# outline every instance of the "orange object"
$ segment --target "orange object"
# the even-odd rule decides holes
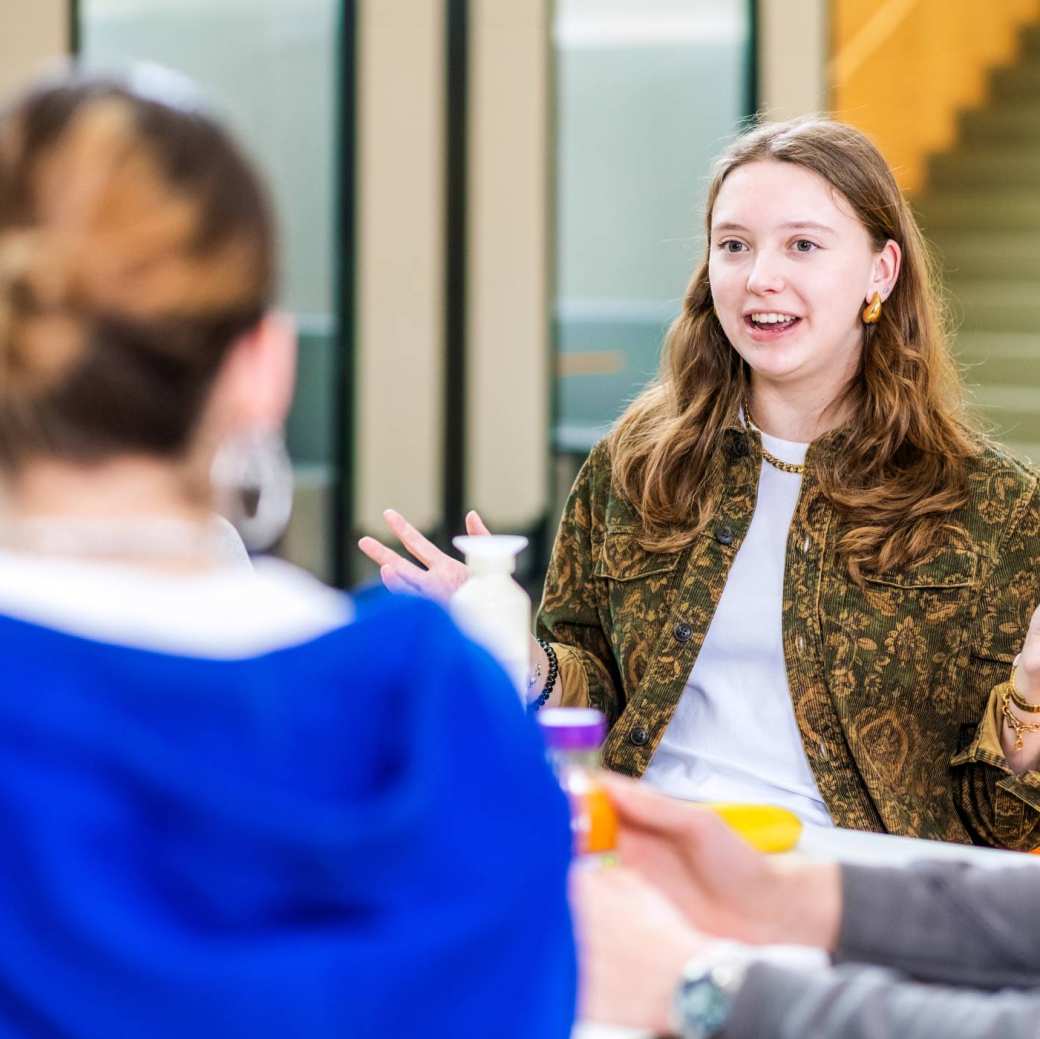
[[[579,773],[575,770],[568,778],[569,782],[565,784],[571,802],[572,818],[572,829],[575,840],[575,854],[580,855],[601,855],[611,853],[616,849],[618,826],[615,810],[605,790],[587,773]]]
[[[606,732],[606,721],[602,713],[592,709],[553,708],[540,711],[538,721],[546,740],[548,757],[570,804],[575,858],[602,862],[609,861],[617,845],[618,823],[613,805],[597,777],[600,761],[600,748]]]

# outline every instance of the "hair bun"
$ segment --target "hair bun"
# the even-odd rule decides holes
[[[192,445],[209,393],[226,358],[243,335],[254,329],[273,298],[275,255],[273,221],[261,180],[224,129],[194,108],[187,112],[150,95],[139,95],[117,78],[89,75],[70,77],[34,88],[0,120],[0,476],[37,456],[84,460],[108,458],[122,452],[167,458],[183,455]]]
[[[80,325],[64,308],[65,282],[64,268],[57,250],[47,250],[41,231],[13,230],[0,234],[0,394],[9,397],[42,393],[65,373],[81,352],[82,332]]]

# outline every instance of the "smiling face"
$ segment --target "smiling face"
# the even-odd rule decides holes
[[[746,163],[725,178],[713,207],[709,253],[709,278],[716,314],[730,343],[750,366],[756,387],[762,382],[807,391],[823,406],[836,397],[856,371],[864,338],[860,311],[876,290],[885,300],[898,274],[899,248],[891,241],[879,252],[846,199],[820,176],[795,163],[769,160]]]

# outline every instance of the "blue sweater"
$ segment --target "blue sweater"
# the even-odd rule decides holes
[[[429,602],[376,595],[359,603],[357,620],[311,641],[246,660],[226,661],[178,656],[110,645],[0,615],[0,1037],[335,1039],[477,1039],[566,1039],[575,1009],[575,962],[566,894],[569,836],[566,804],[544,762],[540,742],[503,673]]]

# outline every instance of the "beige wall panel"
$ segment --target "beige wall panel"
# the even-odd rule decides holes
[[[443,196],[444,12],[442,0],[361,0],[359,7],[357,314],[357,386],[355,426],[357,526],[362,530],[383,531],[382,509],[395,507],[424,529],[440,522],[442,481],[444,268]]]
[[[550,361],[548,333],[549,167],[551,84],[549,74],[550,16],[548,0],[503,3],[499,0],[471,0],[470,37],[467,353],[467,485],[469,502],[501,531],[522,529],[535,523],[546,509],[548,484]]]
[[[35,77],[47,70],[68,53],[68,31],[69,7],[68,0],[0,0],[0,102],[6,102],[11,95],[21,90]]]
[[[758,0],[759,64],[759,108],[770,119],[781,120],[805,114],[825,111],[827,104],[826,63],[828,56],[827,0]]]

